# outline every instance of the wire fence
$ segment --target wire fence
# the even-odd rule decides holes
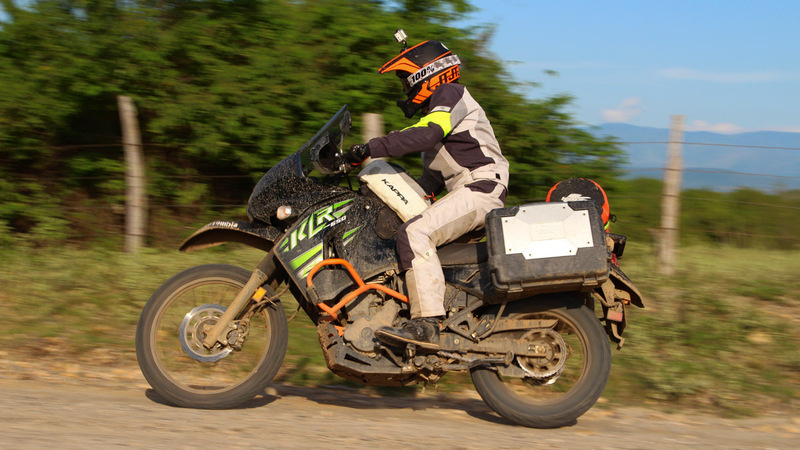
[[[682,168],[682,174],[707,174],[743,178],[758,178],[772,181],[777,186],[783,185],[786,190],[800,190],[800,175],[776,174],[707,168]],[[744,201],[725,198],[700,196],[702,189],[692,190],[689,196],[685,188],[681,201],[733,204],[743,206],[764,208],[775,211],[800,211],[800,203],[796,204]],[[799,152],[800,147],[782,146],[727,144],[697,142],[681,142],[682,145],[695,149],[710,148],[721,148],[775,152]],[[190,205],[167,202],[151,202],[147,205],[150,210],[167,209],[171,210],[194,209],[210,211],[243,208],[245,204],[201,202]],[[680,233],[699,234],[715,233],[740,238],[760,238],[781,239],[800,242],[800,237],[772,234],[752,233],[741,231],[682,228]],[[199,180],[234,180],[257,179],[257,175],[239,174],[212,175],[200,174],[159,174],[159,179],[184,181]],[[33,146],[13,147],[0,147],[0,155],[9,151],[28,150],[32,151],[51,150],[71,152],[89,149],[121,148],[121,143],[105,144],[75,145],[42,148]],[[47,176],[47,182],[57,184],[62,183],[99,182],[117,180],[124,181],[124,172],[119,174],[90,176]],[[622,168],[628,178],[653,178],[653,174],[662,174],[666,167],[648,167]],[[106,210],[112,205],[104,204],[88,204],[67,206],[40,206],[38,208],[67,211],[84,211],[88,212]],[[616,195],[616,199],[630,199],[648,202],[658,202],[661,195]],[[617,142],[620,146],[653,145],[666,147],[669,143],[665,141],[638,141],[636,142]],[[42,177],[30,176],[16,176],[7,174],[11,182],[20,181],[33,182],[42,181]],[[541,175],[535,172],[517,171],[511,173],[512,183],[515,177],[527,177]],[[143,144],[142,148],[182,148],[188,145],[175,145]],[[641,232],[652,232],[653,228],[631,224],[629,230]],[[114,232],[122,232],[123,224],[105,224]],[[725,185],[725,189],[748,187],[747,181],[731,185]],[[256,144],[240,144],[230,146],[257,148]],[[713,193],[719,186],[709,185],[706,190]],[[536,199],[525,199],[525,201],[539,201]]]
[[[717,169],[683,168],[682,173],[692,173],[715,174],[746,177],[757,177],[781,180],[800,181],[800,175],[785,175],[736,171]],[[0,152],[27,150],[49,150],[66,151],[105,148],[121,148],[121,143],[97,144],[54,146],[49,147],[33,146],[0,147]],[[778,150],[791,151],[800,151],[800,147],[728,144],[713,143],[679,142],[684,146],[714,147],[721,147],[735,149]],[[219,175],[195,174],[185,174],[159,175],[159,179],[170,180],[232,179],[253,179],[252,175],[241,174]],[[117,175],[87,176],[48,176],[47,179],[52,182],[85,181],[102,181],[123,179],[123,174]],[[650,174],[664,171],[665,167],[657,167],[629,167],[623,168],[623,172],[633,175],[639,173]],[[661,145],[666,146],[670,142],[662,141],[632,141],[628,142],[617,142],[620,146],[643,145]],[[190,144],[154,144],[150,143],[140,145],[144,148],[182,148]],[[10,181],[42,181],[41,177],[19,176],[14,178]],[[535,176],[540,174],[536,172],[512,172],[510,176]],[[259,148],[257,144],[225,144],[231,147],[244,147]],[[531,143],[532,147],[538,145],[543,146],[552,145],[545,143]],[[712,191],[716,186],[708,186]],[[211,207],[214,205],[197,205]]]

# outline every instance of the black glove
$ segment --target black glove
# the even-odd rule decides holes
[[[345,159],[348,164],[352,166],[357,166],[359,165],[370,156],[370,150],[368,144],[361,144],[359,145],[355,145],[351,147],[349,152],[345,155]]]

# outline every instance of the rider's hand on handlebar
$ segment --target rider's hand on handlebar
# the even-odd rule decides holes
[[[361,144],[359,145],[355,145],[350,148],[349,152],[345,154],[345,160],[350,167],[355,167],[359,165],[365,161],[370,155],[370,150],[368,144]]]

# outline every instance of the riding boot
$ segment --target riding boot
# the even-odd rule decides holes
[[[399,346],[403,346],[407,344],[414,344],[421,348],[430,349],[439,349],[439,329],[440,318],[436,317],[426,317],[422,318],[412,319],[404,323],[399,327],[392,327],[384,326],[375,331],[375,335],[380,341],[390,345]]]

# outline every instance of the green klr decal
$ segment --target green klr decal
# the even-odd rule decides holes
[[[289,264],[293,271],[300,271],[300,276],[304,277],[318,262],[322,260],[322,254],[323,244],[320,243],[291,261]]]
[[[324,229],[339,223],[346,218],[345,213],[350,209],[353,199],[349,199],[320,209],[314,212],[304,219],[290,234],[281,246],[281,252],[287,252],[293,250],[299,243],[307,239],[315,236]]]

